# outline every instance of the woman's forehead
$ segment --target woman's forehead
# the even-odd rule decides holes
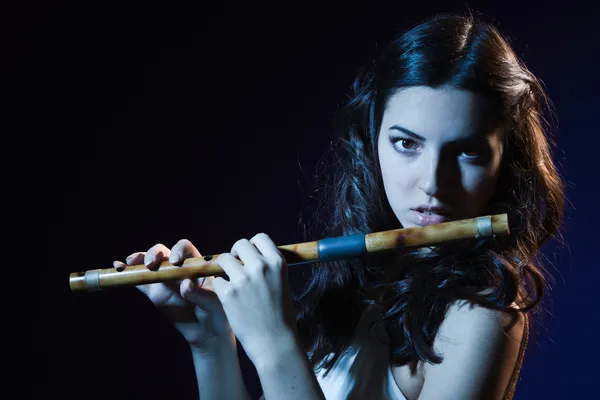
[[[491,103],[479,94],[463,90],[451,88],[433,88],[422,86],[403,89],[388,98],[381,126],[382,133],[387,132],[394,135],[394,127],[401,127],[426,139],[438,141],[453,141],[478,136],[485,136],[497,131],[498,125],[497,111],[492,107]]]

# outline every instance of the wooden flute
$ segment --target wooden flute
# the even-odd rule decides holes
[[[326,238],[316,241],[278,246],[288,265],[301,264],[309,262],[325,261],[355,257],[363,254],[390,251],[398,248],[426,246],[463,239],[506,235],[510,234],[507,214],[496,214],[467,219],[452,221],[421,227],[404,228],[378,232]],[[191,279],[209,276],[225,275],[224,271],[214,262],[220,254],[214,254],[195,258],[188,258],[179,266],[175,266],[166,261],[162,262],[156,270],[150,270],[143,264],[127,266],[119,271],[115,268],[97,269],[70,273],[70,291],[96,291],[108,288],[135,286],[172,280]]]

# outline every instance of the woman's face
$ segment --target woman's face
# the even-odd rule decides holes
[[[422,226],[453,220],[476,217],[484,211],[495,189],[503,152],[502,131],[490,105],[482,96],[471,92],[449,88],[434,88],[420,86],[406,88],[390,97],[382,121],[377,145],[380,165],[386,195],[393,211],[404,228]]]

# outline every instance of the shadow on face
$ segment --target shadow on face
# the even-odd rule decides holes
[[[389,98],[381,123],[377,147],[380,166],[386,195],[392,209],[403,227],[419,226],[477,216],[487,205],[495,189],[501,165],[503,150],[503,131],[495,110],[490,102],[477,93],[447,87],[437,88],[418,86],[404,89]],[[429,213],[426,207],[435,207]]]

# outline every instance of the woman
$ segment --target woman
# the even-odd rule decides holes
[[[535,257],[543,244],[558,232],[564,200],[563,183],[551,158],[550,141],[544,134],[542,112],[547,99],[539,81],[521,62],[495,28],[470,16],[440,15],[429,20],[393,40],[373,66],[362,71],[352,86],[351,101],[339,112],[339,140],[335,142],[330,188],[324,203],[331,215],[319,236],[335,236],[417,226],[507,212],[512,234],[506,237],[473,239],[452,244],[319,264],[305,292],[293,299],[288,289],[286,264],[273,241],[264,233],[239,241],[216,261],[231,279],[215,278],[139,287],[170,319],[191,345],[201,398],[247,398],[234,347],[238,338],[257,370],[265,398],[332,399],[360,398],[381,399],[497,399],[512,398],[528,338],[528,313],[540,307],[546,280]],[[126,264],[144,263],[152,269],[165,260],[178,265],[186,258],[201,255],[187,239],[169,249],[161,243],[127,258]]]

